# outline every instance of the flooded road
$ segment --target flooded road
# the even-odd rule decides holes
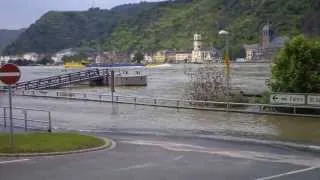
[[[315,118],[260,115],[233,113],[193,110],[173,109],[167,108],[105,103],[92,102],[68,100],[60,100],[25,97],[14,97],[14,106],[51,110],[53,117],[53,126],[56,128],[63,128],[89,130],[105,130],[113,128],[119,129],[154,130],[180,130],[207,131],[219,134],[224,134],[240,136],[270,137],[282,140],[287,140],[320,144],[320,120]],[[186,67],[183,65],[175,65],[170,67],[155,69],[148,69],[146,73],[148,74],[148,86],[144,87],[116,87],[116,93],[121,95],[142,96],[165,98],[184,98],[184,91],[188,78],[183,72],[188,68],[196,68],[199,66],[193,65]],[[265,81],[269,76],[270,68],[268,64],[246,64],[244,65],[233,65],[232,72],[232,84],[246,91],[260,93],[266,90]],[[22,79],[27,80],[66,72],[63,68],[52,67],[48,68],[34,67],[22,68],[23,75]],[[65,91],[75,91],[105,93],[110,92],[108,87],[82,87],[80,88],[66,88]],[[7,97],[2,94],[0,97],[0,102],[2,106],[7,103]]]

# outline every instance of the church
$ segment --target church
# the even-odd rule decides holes
[[[201,34],[195,33],[194,36],[193,48],[191,56],[191,63],[205,63],[211,61],[213,61],[214,57],[218,55],[218,52],[213,48],[203,48],[202,38]]]
[[[282,36],[278,37],[274,36],[274,32],[272,31],[271,26],[270,24],[267,24],[263,26],[261,34],[261,43],[259,44],[254,44],[246,45],[245,43],[244,47],[246,51],[246,60],[248,61],[269,60],[273,58],[278,49],[284,47],[285,43],[289,38],[285,36]]]

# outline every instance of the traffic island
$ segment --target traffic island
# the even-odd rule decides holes
[[[14,134],[14,144],[12,147],[10,143],[10,134],[4,133],[0,133],[0,156],[15,156],[13,157],[22,156],[41,156],[60,155],[78,153],[100,150],[110,147],[112,145],[112,141],[106,138],[102,138],[86,135],[75,133],[34,133]]]

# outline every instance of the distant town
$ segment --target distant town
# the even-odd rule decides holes
[[[128,63],[133,61],[135,53],[119,52],[102,52],[98,50],[79,50],[79,48],[67,48],[53,54],[41,54],[34,52],[30,52],[18,55],[2,56],[0,58],[0,63],[3,64],[13,62],[18,63],[20,65],[61,65],[66,63],[66,59],[68,59],[69,64],[72,60],[65,57],[72,57],[81,54],[83,55],[81,60],[90,63],[104,64],[117,63]],[[141,52],[143,56],[141,63],[146,64],[178,63],[193,63],[198,64],[222,62],[223,54],[224,53],[214,47],[204,47],[201,33],[195,33],[193,39],[193,49],[181,51],[169,50],[159,50],[153,53]],[[261,42],[254,44],[244,44],[243,47],[246,53],[246,57],[240,57],[232,60],[238,62],[249,62],[270,61],[273,57],[278,49],[284,46],[285,42],[290,39],[285,36],[278,37],[273,32],[271,25],[267,24],[263,26],[261,33]]]

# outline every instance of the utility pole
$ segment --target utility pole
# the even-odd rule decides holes
[[[229,32],[225,31],[226,30],[221,30],[220,32],[219,30],[219,35],[223,36],[225,39],[225,48],[226,48],[225,52],[224,63],[225,68],[226,82],[226,86],[227,102],[227,111],[229,111],[230,107],[230,75],[230,65],[229,48]]]

